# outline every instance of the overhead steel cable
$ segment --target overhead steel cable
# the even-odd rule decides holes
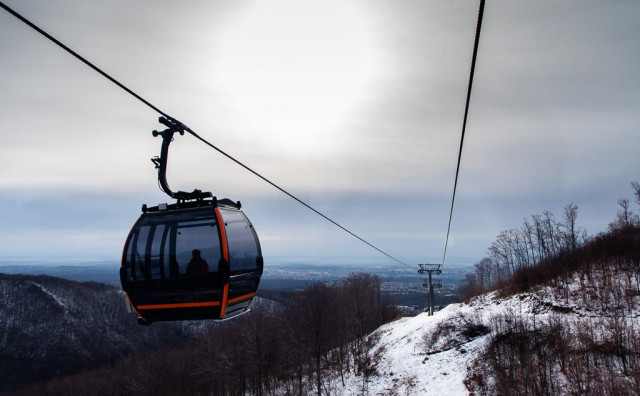
[[[356,238],[370,247],[382,254],[395,261],[412,269],[412,271],[414,267],[407,264],[392,256],[359,236],[338,223],[289,192],[254,170],[211,143],[200,136],[189,128],[187,126],[185,130],[204,143],[226,157],[242,167],[262,180],[307,208],[331,223],[338,227],[345,232]]]
[[[185,131],[189,133],[202,142],[242,167],[262,180],[331,223],[370,247],[389,258],[409,268],[413,269],[413,267],[385,252],[319,211],[259,173],[200,136],[188,127],[173,117],[164,112],[123,84],[80,55],[24,17],[0,1],[0,6],[8,12],[51,41],[107,79],[161,115],[182,125]]]
[[[168,115],[143,98],[96,66],[73,50],[49,34],[15,11],[0,1],[0,6],[15,17],[51,41],[78,59],[110,81],[118,86],[157,112],[166,117],[171,118]]]
[[[457,164],[452,197],[449,216],[448,225],[443,255],[442,264],[444,264],[447,252],[448,243],[450,232],[453,212],[459,175],[464,140],[468,115],[471,94],[475,69],[477,55],[482,23],[485,4],[485,0],[480,0],[479,11],[477,21],[471,66],[463,121],[460,143],[458,155]]]

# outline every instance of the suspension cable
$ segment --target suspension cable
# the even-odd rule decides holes
[[[459,149],[457,163],[454,185],[451,203],[447,230],[442,263],[444,265],[446,256],[450,232],[456,193],[460,168],[464,140],[471,94],[472,87],[475,68],[478,49],[482,22],[485,4],[485,0],[480,0],[479,10],[473,50],[472,60],[468,86],[466,100],[463,122]]]
[[[382,254],[395,261],[412,269],[414,268],[385,252],[335,221],[289,192],[254,170],[211,143],[200,136],[189,128],[187,127],[184,129],[202,142],[242,167],[262,180],[297,202],[315,213],[336,226],[345,232],[356,238],[370,247]]]
[[[0,1],[0,6],[8,12],[48,39],[119,87],[164,117],[179,123],[183,126],[185,130],[202,142],[242,167],[262,180],[331,223],[339,228],[380,253],[402,265],[412,269],[413,267],[387,253],[330,218],[303,201],[294,195],[243,163],[200,136],[188,127],[176,119],[170,116],[123,84],[80,55],[24,17]]]
[[[164,116],[170,118],[168,115],[140,96],[130,89],[115,79],[70,48],[52,36],[6,5],[2,2],[0,2],[0,6],[15,17],[51,41],[100,74],[152,109]]]

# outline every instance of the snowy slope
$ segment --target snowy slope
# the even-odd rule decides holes
[[[625,292],[624,284],[628,286],[627,274],[621,273],[607,278],[610,290],[623,292],[616,298],[602,286],[603,282],[596,276],[589,283],[575,274],[564,291],[560,294],[557,287],[541,286],[530,292],[515,294],[505,297],[496,292],[476,297],[467,304],[452,304],[430,317],[425,313],[415,317],[403,318],[379,328],[371,335],[376,342],[369,352],[375,371],[368,378],[352,375],[345,380],[345,387],[339,379],[333,381],[333,395],[468,395],[472,393],[464,384],[470,369],[475,367],[494,334],[503,333],[505,325],[518,322],[518,326],[531,330],[548,327],[550,322],[563,323],[568,334],[576,334],[579,327],[589,327],[594,343],[616,337],[609,321],[612,316],[626,324],[622,328],[635,334],[640,333],[640,293]],[[566,377],[555,368],[551,367],[560,389],[564,389]]]
[[[361,395],[364,391],[370,395],[467,395],[469,392],[463,383],[469,367],[486,345],[487,336],[482,336],[469,340],[457,340],[453,334],[437,341],[441,348],[435,348],[436,353],[427,354],[429,349],[423,338],[437,332],[437,328],[443,323],[461,322],[461,314],[474,312],[474,307],[453,304],[431,316],[424,313],[415,317],[399,319],[380,328],[373,334],[380,337],[370,355],[379,357],[375,363],[377,375],[372,375],[364,385],[362,377],[351,376],[341,391],[343,395]]]

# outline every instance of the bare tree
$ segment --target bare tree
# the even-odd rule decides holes
[[[635,194],[637,204],[640,205],[640,183],[636,182],[638,181],[634,181],[630,183],[632,184],[631,185],[634,190],[634,196]]]
[[[536,244],[538,252],[538,260],[541,260],[549,256],[549,249],[548,249],[545,235],[542,216],[537,214],[536,215],[532,215],[533,225],[535,232]]]
[[[543,223],[545,234],[549,248],[549,257],[554,255],[558,253],[560,249],[561,238],[559,237],[560,233],[558,229],[558,224],[555,220],[553,213],[547,210],[543,212]]]
[[[609,224],[609,228],[612,230],[631,227],[640,224],[640,219],[630,208],[630,203],[629,199],[622,198],[617,201],[620,208],[616,215],[616,220]]]
[[[565,230],[566,242],[568,248],[573,252],[574,252],[577,246],[578,232],[576,228],[576,224],[578,209],[578,207],[573,201],[564,207],[563,216],[564,221],[563,226]]]
[[[316,384],[318,396],[322,395],[322,358],[328,349],[329,342],[332,325],[331,321],[332,315],[332,307],[335,302],[332,297],[332,291],[330,287],[320,282],[313,284],[307,288],[302,298],[302,303],[306,306],[305,317],[305,323],[310,342],[313,347],[313,354],[315,365]]]
[[[284,327],[284,334],[287,341],[281,344],[282,361],[288,361],[292,374],[296,381],[297,393],[300,396],[304,394],[303,374],[305,362],[308,355],[308,348],[304,325],[302,319],[305,313],[305,306],[300,296],[296,300],[285,309],[282,315]]]
[[[621,220],[623,226],[627,227],[630,226],[632,217],[633,217],[633,213],[629,208],[629,200],[627,199],[619,199],[617,204],[621,207],[621,211],[619,213],[618,219]]]
[[[476,269],[475,273],[478,286],[480,292],[484,292],[490,289],[493,285],[493,278],[492,274],[493,266],[492,260],[486,257],[473,265]]]
[[[489,249],[490,254],[500,273],[499,274],[500,279],[502,282],[502,273],[507,274],[513,273],[515,266],[514,242],[512,238],[513,230],[505,230],[500,233]]]

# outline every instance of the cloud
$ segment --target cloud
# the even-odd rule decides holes
[[[465,1],[412,1],[381,2],[375,0],[340,6],[358,10],[357,19],[340,19],[340,26],[358,25],[358,31],[318,30],[296,38],[294,47],[286,47],[272,62],[290,57],[307,79],[314,66],[304,62],[316,55],[333,56],[327,43],[356,42],[368,47],[363,56],[318,60],[318,64],[341,69],[304,82],[297,94],[302,109],[286,119],[291,108],[266,100],[238,105],[238,91],[220,81],[226,42],[260,3],[203,1],[188,6],[150,2],[65,2],[54,5],[40,1],[10,4],[167,112],[185,122],[198,133],[255,170],[387,250],[404,257],[438,257],[441,253],[453,184],[478,4]],[[597,231],[614,216],[616,198],[630,195],[628,181],[639,179],[640,160],[637,155],[640,96],[637,2],[586,1],[494,2],[487,4],[466,136],[452,234],[451,257],[469,260],[480,255],[501,229],[517,227],[522,218],[545,209],[556,210],[574,200],[592,231]],[[148,159],[159,154],[160,141],[149,133],[159,127],[155,113],[3,12],[0,25],[1,43],[0,96],[3,124],[0,151],[0,188],[3,192],[1,224],[9,232],[4,247],[25,246],[46,234],[49,247],[78,253],[71,236],[91,232],[112,242],[86,250],[118,255],[120,248],[111,235],[127,232],[143,203],[167,202],[167,197],[156,189],[156,172]],[[171,148],[168,177],[173,190],[199,188],[241,201],[265,239],[265,250],[280,254],[319,254],[327,250],[344,255],[368,255],[370,251],[263,182],[189,136],[177,136]],[[344,76],[363,77],[344,109],[327,124],[335,90],[320,96],[320,85],[345,84]],[[274,48],[257,41],[242,49],[242,55],[254,59]],[[247,63],[243,74],[253,85],[270,78]],[[273,81],[289,84],[286,73],[262,85],[276,91]],[[309,29],[323,20],[301,19]],[[251,86],[239,96],[251,96]]]

